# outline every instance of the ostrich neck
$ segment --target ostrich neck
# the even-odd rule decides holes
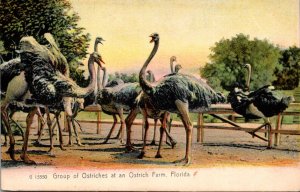
[[[142,88],[145,93],[150,93],[153,88],[153,87],[150,82],[149,83],[146,79],[145,72],[147,67],[152,59],[156,53],[158,49],[159,45],[159,40],[155,41],[154,42],[154,46],[149,56],[142,67],[139,74],[139,81]]]
[[[95,40],[94,47],[94,52],[98,52],[98,44],[97,40]]]
[[[246,84],[246,85],[249,91],[250,88],[250,85],[251,73],[252,72],[251,67],[250,65],[247,65],[248,73]]]
[[[106,87],[108,81],[108,77],[106,68],[105,67],[101,70],[103,70],[103,77],[102,84],[102,88]]]
[[[103,82],[101,78],[101,70],[102,70],[100,66],[98,66],[97,69],[97,89],[98,91],[102,89],[103,88],[102,85]]]
[[[74,92],[76,95],[76,97],[85,97],[91,93],[95,90],[96,81],[96,77],[94,63],[94,59],[91,55],[88,61],[88,67],[90,79],[89,85],[87,87],[83,88],[79,87],[74,90]]]
[[[174,62],[171,58],[170,63],[171,73],[174,73]]]

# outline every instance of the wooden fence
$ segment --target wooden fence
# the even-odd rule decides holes
[[[197,142],[203,143],[204,139],[204,129],[216,129],[229,130],[244,131],[250,134],[254,137],[257,137],[263,140],[268,142],[268,146],[271,147],[273,142],[272,137],[274,133],[275,139],[274,144],[275,146],[279,145],[280,134],[291,135],[300,135],[300,130],[294,130],[282,129],[282,120],[284,116],[290,116],[288,115],[296,116],[300,116],[300,103],[292,103],[290,108],[296,108],[296,111],[290,111],[288,110],[282,113],[278,114],[275,125],[275,129],[271,128],[268,130],[261,129],[262,127],[256,129],[244,127],[226,118],[219,115],[223,115],[240,116],[235,113],[232,109],[229,104],[212,105],[211,110],[202,113],[198,113],[197,124],[193,127],[197,129]],[[78,122],[91,123],[97,123],[97,134],[101,134],[101,124],[110,124],[113,122],[109,120],[101,120],[101,106],[89,106],[83,111],[92,112],[97,112],[97,120],[82,120]],[[204,120],[204,114],[208,114],[214,117],[219,119],[223,122],[228,124],[232,126],[205,125]],[[264,138],[256,134],[256,132],[261,132],[268,133],[268,139],[264,139]],[[172,127],[181,127],[184,126],[180,123],[172,123]],[[134,122],[133,125],[142,125],[142,122]],[[150,125],[154,125],[152,122]]]

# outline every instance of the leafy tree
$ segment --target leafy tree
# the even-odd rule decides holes
[[[300,69],[299,71],[300,65],[300,48],[299,48],[295,46],[291,47],[287,48],[289,49],[283,50],[281,52],[282,56],[279,62],[282,67],[282,70],[278,69],[275,70],[275,75],[277,76],[277,80],[273,82],[275,86],[280,89],[290,89],[290,90],[295,88],[299,85],[300,73]]]
[[[126,83],[130,83],[128,82],[134,83],[132,82],[137,82],[139,81],[138,76],[138,74],[136,73],[126,74],[128,73],[123,73],[115,72],[115,74],[109,74],[109,81],[113,80],[118,78],[123,80]]]
[[[0,0],[0,26],[1,30],[0,35],[0,40],[4,42],[4,47],[9,53],[1,56],[6,60],[16,57],[15,52],[19,44],[20,39],[24,36],[32,36],[38,40],[41,44],[46,43],[43,37],[44,33],[49,32],[53,35],[60,47],[62,52],[69,63],[74,62],[86,57],[88,45],[89,47],[90,35],[84,33],[84,28],[78,26],[79,16],[73,12],[70,2],[67,0],[46,0],[48,1],[40,0]],[[76,70],[71,71],[73,74]]]
[[[202,77],[206,78],[209,84],[217,90],[230,90],[233,85],[237,82],[244,85],[246,81],[247,70],[242,65],[248,63],[252,65],[252,73],[250,87],[251,90],[256,89],[266,84],[269,84],[276,79],[274,72],[275,67],[280,68],[278,60],[280,57],[280,52],[279,48],[270,43],[266,40],[252,39],[251,41],[249,35],[239,34],[230,39],[222,39],[211,48],[212,53],[209,55],[211,62],[206,64],[200,71]]]
[[[7,51],[5,50],[3,41],[0,40],[0,64],[4,62],[4,60],[1,55],[6,54],[7,54]]]

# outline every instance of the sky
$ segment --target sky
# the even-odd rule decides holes
[[[149,69],[151,69],[157,77],[170,73],[169,62],[169,58],[173,55],[177,57],[177,62],[183,66],[182,72],[199,75],[199,67],[203,67],[209,60],[210,49],[217,42],[223,38],[230,38],[236,36],[236,34],[243,33],[250,36],[250,38],[266,39],[270,42],[284,48],[295,45],[299,46],[299,0],[150,0],[71,0],[74,11],[78,13],[80,17],[79,26],[84,27],[87,32],[91,34],[91,44],[88,52],[93,52],[93,47],[94,41],[97,36],[101,36],[105,41],[103,45],[99,45],[98,49],[104,60],[109,73],[120,72],[130,73],[139,71],[153,48],[153,44],[149,43],[150,39],[149,35],[154,32],[160,33],[160,45],[157,53],[149,65]]]

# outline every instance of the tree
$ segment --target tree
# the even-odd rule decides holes
[[[48,1],[40,0],[0,0],[0,26],[1,30],[0,35],[0,40],[4,42],[4,47],[9,53],[2,55],[5,60],[8,60],[16,57],[15,52],[19,44],[20,39],[24,36],[33,36],[39,42],[42,44],[47,43],[43,37],[44,33],[49,32],[54,36],[63,54],[69,63],[75,62],[86,57],[90,39],[90,35],[84,33],[84,28],[78,26],[79,16],[73,12],[70,2],[67,0],[46,0]],[[76,70],[72,69],[70,73],[76,73]]]
[[[300,48],[294,46],[281,51],[282,56],[279,62],[282,68],[283,69],[276,69],[275,72],[276,77],[277,75],[277,80],[273,82],[275,86],[280,89],[287,89],[291,90],[295,88],[299,85],[300,73],[300,69],[299,71],[300,65]]]
[[[136,73],[126,74],[128,73],[123,73],[115,72],[115,74],[109,74],[109,81],[113,80],[118,78],[123,80],[125,84],[126,83],[130,83],[137,82],[139,81],[138,76],[138,74]]]
[[[218,90],[230,90],[235,83],[237,82],[245,85],[247,72],[245,68],[243,68],[243,64],[249,63],[252,67],[252,74],[251,78],[250,89],[256,89],[264,85],[269,84],[275,80],[274,70],[276,67],[280,68],[278,60],[280,57],[280,52],[279,48],[270,43],[266,40],[260,40],[256,38],[251,41],[249,35],[239,34],[230,39],[222,39],[211,48],[212,53],[209,55],[211,62],[206,64],[200,71],[201,76],[207,79],[207,82],[213,87]]]
[[[1,55],[7,54],[7,51],[5,50],[3,41],[0,40],[0,64],[4,62],[4,60]]]

